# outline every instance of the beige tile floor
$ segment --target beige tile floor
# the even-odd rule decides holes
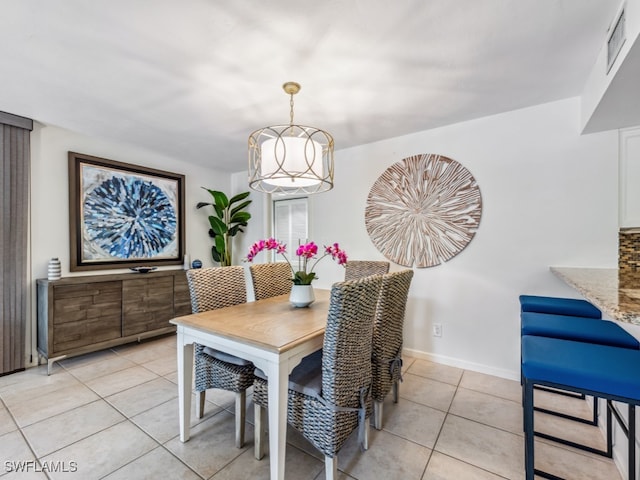
[[[100,479],[269,479],[269,457],[257,462],[253,456],[253,405],[248,402],[246,446],[242,449],[234,448],[233,393],[209,390],[204,419],[192,419],[191,441],[179,442],[175,335],[64,360],[55,366],[49,377],[44,366],[0,378],[0,479]],[[339,464],[342,479],[462,480],[523,479],[523,441],[519,383],[512,381],[406,357],[400,402],[394,405],[389,398],[385,405],[384,430],[371,430],[369,451],[361,452],[353,436],[340,453]],[[569,479],[621,479],[611,460],[543,441],[536,441],[537,466]],[[323,458],[299,434],[289,429],[285,474],[290,479],[324,479]],[[551,433],[558,433],[602,447],[604,442],[598,429],[536,413],[536,428]],[[585,402],[539,392],[536,400],[559,409],[590,414]]]

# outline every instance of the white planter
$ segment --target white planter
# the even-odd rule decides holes
[[[290,296],[290,303],[295,307],[307,307],[316,300],[315,299],[313,288],[311,285],[292,285]]]

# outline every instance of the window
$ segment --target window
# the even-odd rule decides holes
[[[288,252],[293,252],[299,244],[306,241],[308,237],[308,200],[306,197],[298,198],[282,199],[273,201],[274,214],[273,215],[274,223],[273,227],[274,237],[287,245]]]

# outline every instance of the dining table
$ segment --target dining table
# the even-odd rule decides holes
[[[265,373],[268,379],[268,411],[270,476],[271,480],[284,480],[285,467],[288,388],[288,376],[304,357],[322,348],[330,300],[330,290],[314,289],[315,300],[309,307],[297,308],[290,304],[288,294],[175,318],[170,321],[177,327],[177,364],[179,399],[180,441],[187,442],[190,437],[191,399],[193,380],[194,344],[201,344],[248,360]]]

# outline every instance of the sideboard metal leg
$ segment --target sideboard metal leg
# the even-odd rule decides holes
[[[67,355],[64,355],[52,358],[47,358],[47,376],[51,375],[51,373],[52,367],[54,362],[67,358]]]

